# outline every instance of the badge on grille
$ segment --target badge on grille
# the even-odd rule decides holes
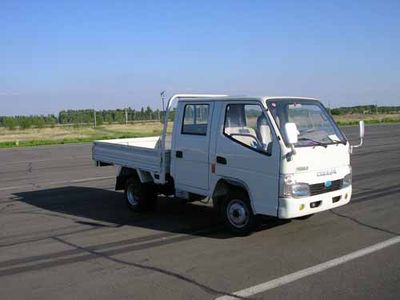
[[[332,186],[332,182],[330,181],[326,181],[324,184],[325,188],[330,188]]]

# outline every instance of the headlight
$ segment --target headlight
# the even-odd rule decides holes
[[[350,186],[352,183],[352,173],[347,174],[343,179],[343,182],[342,187],[344,188]]]
[[[297,183],[292,174],[287,174],[280,177],[280,197],[290,197],[299,198],[303,197],[310,196],[310,189],[308,184],[304,183]]]
[[[291,185],[295,183],[295,180],[293,175],[291,174],[287,174],[285,175],[281,175],[280,178],[280,197],[291,197]]]
[[[304,183],[297,183],[291,186],[291,193],[294,198],[310,196],[310,188],[308,184]]]

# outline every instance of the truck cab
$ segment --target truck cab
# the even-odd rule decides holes
[[[258,215],[272,216],[283,219],[306,218],[316,213],[344,205],[350,201],[352,189],[350,158],[352,147],[343,133],[320,101],[311,98],[293,97],[234,97],[211,95],[183,95],[171,97],[167,108],[163,133],[154,148],[160,155],[160,169],[141,168],[120,163],[121,170],[117,180],[117,188],[124,188],[128,205],[134,209],[142,207],[158,194],[174,195],[182,199],[192,200],[208,198],[221,215],[226,227],[238,234],[247,234],[254,228]],[[171,137],[167,135],[168,115],[174,101],[177,102]],[[363,124],[360,123],[360,134],[363,138]]]

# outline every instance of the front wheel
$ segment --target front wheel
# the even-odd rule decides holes
[[[222,204],[221,210],[222,218],[226,227],[232,232],[237,235],[246,235],[250,234],[253,230],[256,224],[255,217],[252,210],[248,196],[242,192],[238,192],[228,195]]]

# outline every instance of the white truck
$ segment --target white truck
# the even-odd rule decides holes
[[[226,226],[236,234],[248,234],[255,227],[257,215],[267,215],[284,219],[306,218],[316,213],[344,205],[350,201],[352,190],[352,170],[350,164],[350,157],[353,147],[361,146],[364,135],[364,122],[360,122],[360,145],[352,146],[322,104],[315,99],[298,97],[231,97],[222,95],[180,94],[170,98],[165,111],[162,137],[150,137],[94,141],[93,147],[93,159],[99,166],[113,165],[120,166],[116,181],[116,190],[124,190],[127,206],[136,211],[152,208],[159,194],[189,200],[212,199],[213,206],[219,211]],[[176,103],[172,134],[168,134],[168,117]]]

